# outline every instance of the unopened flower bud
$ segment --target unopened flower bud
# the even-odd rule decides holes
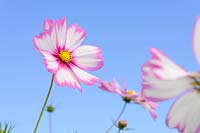
[[[50,106],[47,106],[47,112],[52,113],[54,111],[54,107],[52,105],[48,105]]]
[[[127,127],[127,123],[128,124],[126,120],[120,120],[118,123],[118,127],[121,131],[122,130],[126,127]]]

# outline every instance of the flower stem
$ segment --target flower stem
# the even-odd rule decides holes
[[[38,127],[42,116],[44,111],[49,97],[52,89],[53,83],[54,75],[53,73],[52,77],[49,89],[48,93],[45,100],[41,111],[36,125],[34,131],[34,133],[36,133]]]
[[[120,133],[121,130],[119,128],[118,133]]]
[[[109,133],[109,132],[113,127],[114,126],[116,125],[117,121],[119,121],[120,118],[124,112],[126,108],[127,102],[124,103],[126,104],[124,104],[122,109],[120,113],[116,119],[113,123],[105,132],[105,133]]]
[[[53,114],[49,113],[49,133],[52,133],[52,115]]]

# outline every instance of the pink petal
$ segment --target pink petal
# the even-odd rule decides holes
[[[169,128],[177,128],[180,132],[185,133],[199,133],[200,131],[200,118],[199,120],[200,114],[200,95],[199,91],[194,89],[194,90],[187,93],[178,99],[173,105],[168,113],[167,117],[166,122]]]
[[[35,36],[33,39],[33,41],[37,50],[40,51],[46,51],[52,53],[52,54],[56,52],[57,48],[56,43],[56,33],[54,29],[49,29],[48,31],[46,30],[39,35],[40,36]]]
[[[188,77],[180,77],[180,78],[172,80],[163,80],[151,79],[142,83],[143,88],[142,93],[144,96],[153,101],[160,101],[169,99],[174,97],[182,93],[188,89],[192,87],[192,85],[193,79]]]
[[[142,66],[142,80],[143,78],[142,87],[142,95],[143,95],[149,99],[155,101],[159,101],[168,99],[173,97],[185,91],[189,88],[193,86],[191,84],[194,80],[188,76],[189,74],[177,65],[157,49],[151,49],[152,57],[149,61]]]
[[[115,88],[115,92],[121,96],[123,97],[127,95],[127,91],[126,88],[124,88],[122,89],[116,80],[114,80],[111,82],[110,83],[113,88]]]
[[[66,21],[66,17],[63,18],[57,21],[55,21],[55,24],[53,28],[55,29],[57,38],[57,45],[60,49],[64,49],[66,43],[67,31]]]
[[[77,49],[73,51],[72,56],[73,57],[72,62],[74,62],[74,64],[75,64],[80,68],[84,69],[85,70],[95,70],[100,69],[103,65],[104,62],[102,56],[102,52],[100,48],[94,46],[84,45],[85,46],[81,46],[77,48]]]
[[[52,29],[53,26],[55,22],[54,21],[50,19],[46,19],[44,22],[43,26],[44,30],[48,30]]]
[[[153,102],[148,100],[147,103],[147,104],[151,106],[152,109],[156,109],[158,107],[157,103]]]
[[[169,58],[160,51],[158,49],[152,48],[151,47],[150,51],[152,55],[152,57],[146,64],[151,66],[151,70],[152,70],[154,75],[161,79],[175,79],[175,78],[187,75],[187,72],[182,68],[175,63]]]
[[[157,117],[158,117],[156,112],[154,110],[150,109],[148,110],[153,119],[157,119]]]
[[[136,103],[139,104],[145,109],[149,112],[153,119],[156,119],[157,117],[157,115],[154,109],[158,108],[157,107],[157,104],[156,103],[146,99],[147,98],[145,98],[140,94],[136,94],[129,97]]]
[[[116,93],[123,97],[123,96],[127,95],[126,94],[125,90],[122,90],[117,82],[114,80],[111,82],[109,82],[101,80],[100,79],[98,87],[103,90],[108,92],[115,93]]]
[[[80,84],[78,80],[72,71],[64,64],[60,64],[60,65],[55,75],[55,81],[57,85],[62,86],[66,86],[74,88],[76,88],[81,91],[82,91],[81,86],[80,88]]]
[[[80,81],[86,84],[91,85],[92,85],[100,79],[98,78],[97,77],[90,74],[80,69],[74,65],[72,64],[70,64],[70,67],[73,72]]]
[[[66,23],[66,19],[64,16],[64,18],[57,21],[55,21],[48,19],[44,21],[44,30],[39,36],[35,36],[33,39],[35,45],[38,50],[40,50],[47,51],[52,53],[56,53],[58,49],[64,49],[64,48],[66,41],[67,32]]]
[[[79,46],[80,46],[85,37],[86,33],[82,28],[78,27],[78,25],[74,24],[72,25],[68,28],[67,29],[67,38],[65,48],[71,52],[72,51]]]
[[[198,17],[196,22],[193,34],[193,51],[198,63],[200,64],[200,17]]]
[[[49,72],[54,73],[57,71],[59,65],[59,61],[58,61],[57,57],[56,57],[50,53],[45,51],[40,51],[41,53],[44,57],[44,61],[45,65]]]
[[[103,90],[106,91],[111,92],[115,92],[115,88],[113,88],[111,84],[109,84],[111,83],[106,81],[100,80],[99,83],[98,87]]]

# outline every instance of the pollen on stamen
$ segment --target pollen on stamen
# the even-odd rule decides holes
[[[65,49],[64,51],[60,51],[60,53],[58,55],[61,60],[62,61],[66,63],[70,62],[72,58],[71,54],[67,51]]]
[[[135,93],[133,90],[127,90],[127,94],[132,95]]]

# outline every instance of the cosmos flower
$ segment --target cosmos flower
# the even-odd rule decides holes
[[[124,87],[122,90],[118,83],[114,80],[112,82],[102,81],[98,82],[100,83],[98,87],[103,90],[108,92],[115,93],[121,96],[125,102],[129,102],[133,101],[135,103],[140,105],[145,108],[144,109],[148,110],[152,117],[155,119],[157,118],[157,115],[155,111],[153,110],[157,108],[157,104],[149,100],[148,100],[139,93],[137,93],[132,90],[128,90]]]
[[[87,33],[81,28],[78,25],[74,24],[68,27],[67,27],[66,20],[65,16],[63,19],[57,20],[52,20],[48,19],[44,21],[44,31],[40,33],[40,35],[34,37],[33,40],[36,49],[42,54],[44,58],[44,62],[46,67],[49,72],[55,75],[54,78],[55,83],[60,86],[66,86],[79,89],[81,92],[82,90],[80,84],[82,82],[89,85],[93,85],[99,78],[85,71],[90,70],[92,71],[100,69],[103,65],[102,52],[100,48],[94,46],[86,45],[81,46],[82,43]]]
[[[169,128],[177,128],[179,132],[186,133],[200,133],[200,118],[199,120],[200,114],[200,72],[189,72],[180,67],[160,51],[158,49],[152,48],[150,51],[152,55],[152,58],[142,66],[142,70],[143,74],[142,75],[143,81],[142,85],[143,87],[142,94],[149,99],[153,101],[161,101],[177,97],[176,101],[174,103],[169,111],[166,119],[166,123]],[[200,63],[200,16],[196,23],[193,35],[193,50],[198,63]]]

